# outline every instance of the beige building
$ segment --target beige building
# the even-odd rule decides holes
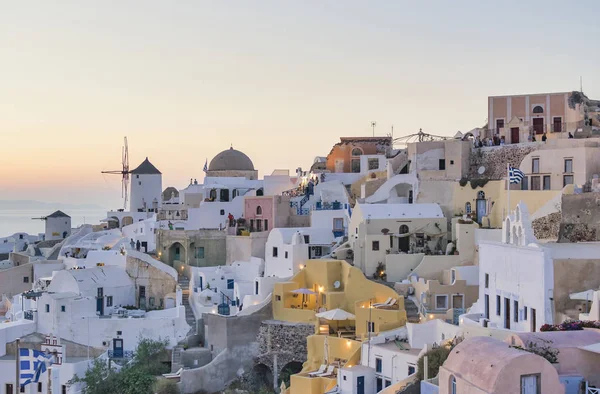
[[[577,100],[573,95],[579,95],[579,92],[561,92],[559,93],[551,93],[520,95],[498,96],[488,97],[488,126],[491,133],[488,137],[498,134],[505,137],[507,143],[527,142],[529,133],[538,135],[537,140],[546,132],[549,138],[566,138],[569,132],[573,133],[584,126],[584,105]]]
[[[225,265],[226,261],[226,236],[225,231],[204,229],[198,230],[161,230],[157,230],[157,253],[161,261],[172,266],[176,265],[178,262],[194,266],[210,266]]]
[[[469,160],[472,144],[470,141],[464,141],[461,139],[447,139],[449,140],[437,141],[418,142],[408,144],[408,157],[410,161],[410,171],[416,171],[420,180],[458,180],[464,177],[468,174],[469,166]]]

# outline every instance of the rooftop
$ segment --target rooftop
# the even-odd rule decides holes
[[[161,172],[148,160],[148,156],[138,167],[131,171],[129,172],[132,174],[161,174]]]
[[[53,213],[45,217],[48,218],[53,218],[66,217],[70,217],[70,216],[59,210],[58,210]]]
[[[442,211],[439,205],[435,203],[411,204],[406,204],[400,203],[398,204],[357,204],[355,208],[355,212],[360,211],[363,218],[370,219],[410,218],[443,218],[444,216]]]

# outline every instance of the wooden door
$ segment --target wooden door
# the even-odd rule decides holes
[[[512,128],[511,129],[511,143],[516,144],[514,143],[519,143],[519,134],[520,128],[518,127],[514,127]]]
[[[543,134],[544,132],[544,118],[540,118],[533,118],[533,123],[532,121],[534,133],[537,134]]]
[[[510,322],[511,318],[510,307],[510,301],[509,297],[504,299],[505,303],[505,327],[506,329],[510,329]]]

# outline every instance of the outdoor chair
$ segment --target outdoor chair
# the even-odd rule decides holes
[[[391,297],[390,297],[383,303],[376,303],[372,305],[372,306],[376,308],[382,306],[386,306],[391,302],[393,298]]]
[[[322,373],[326,370],[327,366],[326,364],[322,364],[318,370],[308,373],[309,376],[312,377]]]
[[[183,368],[180,368],[177,372],[173,373],[170,373],[162,374],[163,377],[169,379],[178,378],[180,377],[183,370]]]
[[[325,372],[321,373],[316,375],[316,377],[323,377],[330,376],[334,374],[335,366],[333,365],[329,365],[329,366]]]

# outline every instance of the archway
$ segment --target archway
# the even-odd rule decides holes
[[[399,238],[399,250],[403,252],[408,252],[410,247],[410,243],[409,228],[407,225],[401,225],[399,229],[399,234],[401,235]],[[403,234],[407,234],[405,235],[403,237]]]
[[[130,216],[125,216],[124,218],[123,216],[121,223],[123,227],[129,225],[133,224],[133,218]]]
[[[120,222],[118,218],[119,217],[113,216],[109,218],[113,220],[108,221],[108,229],[115,229],[120,228]]]
[[[271,392],[273,385],[273,374],[270,368],[264,364],[258,364],[253,367],[251,377],[251,381],[249,382],[253,392],[259,392],[263,391],[267,392]]]
[[[278,387],[280,386],[282,381],[285,382],[286,387],[290,387],[290,381],[291,375],[297,374],[302,370],[303,366],[302,362],[295,361],[291,361],[284,366],[281,370],[278,381]]]
[[[169,248],[169,265],[174,266],[176,261],[177,262],[187,263],[185,247],[180,243],[178,242],[174,242]]]

